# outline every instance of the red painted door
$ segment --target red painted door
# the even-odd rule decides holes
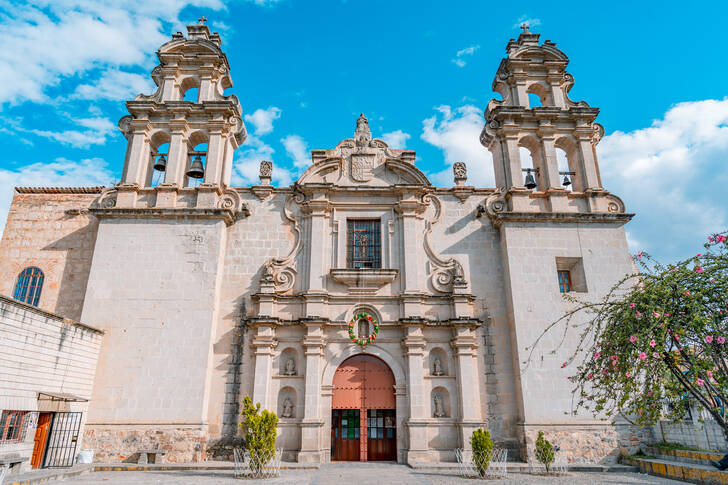
[[[52,413],[40,413],[38,420],[38,424],[34,439],[34,446],[31,461],[32,468],[40,468],[42,464],[52,417]]]
[[[336,371],[333,379],[332,414],[332,460],[370,461],[381,460],[396,460],[396,427],[395,413],[396,405],[394,393],[394,377],[388,366],[378,358],[367,354],[359,354],[344,361]],[[355,430],[354,418],[360,429]],[[368,443],[371,436],[372,442]]]

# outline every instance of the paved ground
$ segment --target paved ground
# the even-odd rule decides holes
[[[390,463],[363,464],[353,463],[324,464],[319,470],[284,470],[279,478],[262,481],[233,478],[232,471],[177,471],[155,472],[96,472],[63,481],[47,482],[56,485],[110,485],[133,484],[158,485],[169,484],[198,484],[202,485],[225,484],[238,484],[334,485],[397,485],[401,484],[440,485],[485,483],[479,480],[460,478],[449,472],[439,472],[417,471],[406,466]],[[570,473],[561,477],[549,477],[512,473],[507,480],[488,480],[484,482],[501,485],[542,484],[588,485],[605,484],[679,484],[684,483],[635,473]]]

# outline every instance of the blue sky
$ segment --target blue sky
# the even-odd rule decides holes
[[[14,185],[108,185],[119,180],[126,144],[115,124],[125,113],[124,101],[141,92],[153,92],[149,71],[156,65],[155,49],[202,14],[221,36],[230,62],[235,92],[244,108],[250,139],[235,155],[235,183],[242,185],[257,182],[257,165],[262,158],[275,161],[275,183],[288,184],[308,165],[309,149],[330,147],[352,134],[358,113],[367,114],[374,136],[418,152],[417,164],[437,185],[451,185],[451,163],[461,160],[468,164],[471,184],[493,187],[490,155],[478,142],[483,110],[492,96],[491,83],[509,38],[518,37],[520,22],[530,22],[532,30],[553,41],[572,59],[569,69],[576,81],[569,97],[602,108],[598,119],[608,133],[598,147],[604,187],[625,199],[629,211],[638,214],[626,227],[632,250],[647,250],[666,261],[698,252],[707,234],[728,229],[728,214],[723,198],[728,179],[728,67],[724,50],[728,4],[723,1],[697,3],[689,9],[684,2],[633,2],[587,3],[450,1],[444,2],[357,0],[155,0],[54,0],[0,1],[0,140],[5,148],[0,163],[0,228],[4,223]]]

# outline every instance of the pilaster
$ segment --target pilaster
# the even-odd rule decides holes
[[[322,462],[321,450],[322,446],[321,437],[324,420],[321,414],[321,377],[325,342],[323,328],[323,322],[306,322],[306,335],[303,340],[303,344],[306,360],[304,415],[301,425],[301,450],[298,456],[298,461],[308,463],[318,463]]]
[[[409,418],[407,425],[409,436],[409,448],[407,452],[407,463],[411,465],[415,463],[428,460],[429,456],[427,441],[428,411],[428,403],[424,385],[424,351],[426,343],[423,332],[423,324],[408,324],[404,327],[405,335],[403,342],[407,364],[407,381]]]
[[[456,375],[458,384],[459,402],[459,419],[458,423],[461,434],[460,438],[463,448],[470,448],[470,437],[473,430],[483,425],[481,413],[480,394],[480,379],[477,373],[476,357],[477,341],[473,328],[467,325],[456,325],[453,330],[454,336],[451,344],[456,362]]]
[[[252,342],[255,358],[255,367],[253,391],[253,403],[260,403],[262,409],[267,409],[271,411],[276,411],[271,393],[272,371],[272,358],[274,349],[277,344],[274,325],[268,325],[264,324],[257,326],[255,335]]]

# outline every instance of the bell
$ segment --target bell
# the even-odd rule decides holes
[[[566,187],[567,186],[571,185],[571,182],[568,176],[568,174],[564,174],[564,179],[563,177],[562,185]]]
[[[153,167],[156,171],[164,172],[166,169],[166,162],[167,164],[166,158],[164,154],[160,154],[157,159]]]
[[[536,185],[535,179],[532,173],[533,172],[528,171],[526,176],[525,178],[525,182],[524,184],[527,189],[531,190],[535,188],[536,188],[537,184]]]
[[[191,164],[189,169],[186,173],[187,176],[191,178],[200,179],[204,177],[204,170],[200,155],[197,155]]]

